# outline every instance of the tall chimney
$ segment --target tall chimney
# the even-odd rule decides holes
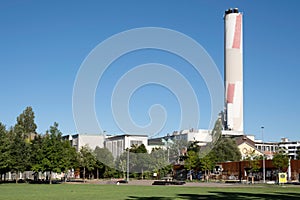
[[[224,71],[225,75],[225,124],[225,129],[239,132],[243,132],[243,27],[242,20],[243,15],[239,12],[237,8],[229,9],[225,11],[224,21],[225,21],[225,60],[225,67]]]

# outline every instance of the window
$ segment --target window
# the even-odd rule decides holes
[[[130,142],[130,146],[134,145],[138,145],[138,146],[142,144],[142,141],[138,140],[131,140]]]

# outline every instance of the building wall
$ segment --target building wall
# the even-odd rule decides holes
[[[223,174],[225,179],[226,179],[230,176],[235,176],[237,180],[245,180],[249,174],[247,174],[245,170],[249,169],[250,165],[250,161],[241,161],[237,162],[230,162],[218,163],[222,168],[222,176]],[[276,180],[277,173],[277,169],[273,166],[272,160],[267,160],[265,161],[266,175],[266,180]],[[299,182],[300,166],[300,160],[291,160],[291,180],[293,181],[298,180]],[[260,160],[259,164],[260,168],[259,172],[256,173],[258,177],[256,178],[260,178],[261,181],[262,179],[262,172],[263,162]],[[287,171],[287,169],[284,170]]]
[[[112,152],[114,158],[116,158],[122,154],[127,148],[131,148],[132,145],[139,145],[144,144],[147,150],[148,142],[148,136],[128,135],[120,135],[118,136],[114,136],[106,138],[105,145],[105,146],[108,150]]]
[[[282,142],[278,144],[280,150],[285,149],[285,151],[289,156],[290,157],[293,159],[297,159],[297,151],[299,151],[300,149],[300,141],[288,141],[286,142]]]
[[[200,145],[204,145],[207,143],[212,141],[211,132],[210,130],[198,129],[192,129],[188,130],[183,130],[179,132],[174,132],[172,136],[169,137],[174,141],[179,140],[181,140],[187,142],[191,142],[196,141],[200,142]]]
[[[188,133],[187,140],[190,141],[199,141],[201,144],[201,141],[204,145],[205,144],[212,141],[211,132],[210,130],[205,130],[199,129],[201,130],[190,132]]]
[[[104,135],[82,135],[80,134],[78,138],[79,138],[79,146],[78,144],[79,149],[79,151],[81,147],[87,145],[93,150],[98,146],[98,147],[103,148],[104,146]]]
[[[93,150],[98,146],[98,147],[102,148],[104,147],[104,143],[105,137],[104,135],[80,134],[76,134],[74,135],[69,135],[63,136],[63,139],[71,141],[70,142],[71,146],[75,147],[77,151],[80,151],[81,147],[87,145]]]
[[[246,143],[243,143],[238,146],[238,147],[240,151],[242,156],[242,160],[245,159],[250,156],[259,156],[263,155],[262,153],[255,148],[250,145]]]
[[[268,155],[271,155],[268,157],[272,158],[272,155],[277,152],[279,151],[277,150],[285,151],[286,154],[293,159],[297,159],[297,151],[299,151],[300,149],[300,141],[289,141],[285,139],[284,141],[275,143],[265,142],[267,143],[258,142],[255,144],[256,148],[264,152]]]
[[[125,136],[124,138],[120,138],[114,139],[111,138],[106,140],[105,142],[105,146],[112,154],[114,158],[115,158],[121,155],[125,150],[126,149],[125,144]]]

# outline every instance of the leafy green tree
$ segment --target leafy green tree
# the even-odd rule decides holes
[[[50,172],[49,179],[51,185],[52,181],[52,172],[58,173],[62,172],[63,169],[65,169],[64,156],[64,151],[62,143],[62,134],[58,128],[58,123],[55,122],[53,126],[50,126],[50,131],[47,131],[45,137],[44,135],[43,144],[43,153],[44,155],[41,166],[43,172],[47,172],[46,171]]]
[[[217,119],[217,121],[216,121],[213,129],[210,134],[211,134],[212,141],[208,143],[203,147],[200,148],[200,153],[199,157],[202,158],[209,154],[211,153],[209,152],[216,150],[216,147],[222,138],[222,123],[221,119]]]
[[[62,134],[58,129],[58,124],[54,122],[54,125],[50,127],[50,133],[49,131],[43,136],[37,134],[30,144],[30,156],[31,170],[35,172],[35,180],[37,180],[37,176],[38,172],[50,172],[50,183],[52,183],[52,172],[66,172],[70,169],[79,166],[78,161],[78,154],[75,148],[70,145],[69,141],[63,141],[61,136]]]
[[[94,151],[95,157],[96,155],[97,163],[97,168],[100,168],[102,173],[101,173],[104,178],[110,177],[113,175],[114,171],[113,169],[114,165],[114,158],[111,152],[106,148],[101,148],[97,146]]]
[[[213,153],[215,158],[216,158],[216,162],[236,161],[240,161],[241,159],[241,154],[238,148],[236,143],[233,139],[225,137],[220,137],[215,146],[213,147],[212,152]]]
[[[249,171],[250,173],[254,172],[258,172],[260,169],[260,163],[261,157],[256,154],[255,150],[252,150],[254,151],[248,153],[245,159],[245,160],[249,161],[249,165],[250,169]]]
[[[139,177],[143,178],[145,173],[148,175],[153,168],[153,161],[150,155],[150,154],[147,153],[147,150],[143,144],[139,145],[132,145],[128,152],[128,148],[127,150],[123,152],[123,154],[118,157],[115,162],[118,169],[123,172],[123,177],[125,178],[127,170],[127,162],[128,154],[129,152],[129,168],[132,175],[136,177],[141,176]]]
[[[199,163],[199,156],[198,152],[196,152],[191,150],[187,152],[187,158],[184,162],[185,168],[189,170],[190,172],[190,180],[192,180],[192,169],[196,168],[196,167]]]
[[[0,124],[0,181],[2,181],[2,174],[6,174],[10,169],[10,162],[11,156],[10,158],[10,153],[11,147],[10,149],[11,142],[9,139],[8,135],[8,131],[6,129],[5,124],[4,126],[1,122]]]
[[[61,170],[66,173],[67,173],[68,170],[73,168],[79,167],[79,154],[76,150],[75,147],[72,147],[69,141],[61,141],[63,149],[62,156],[62,166]]]
[[[166,154],[166,151],[161,148],[153,148],[150,154],[151,162],[152,167],[154,172],[157,173],[158,177],[159,179],[162,169],[168,165],[170,165],[169,164],[165,158]]]
[[[288,167],[289,162],[289,158],[287,154],[282,152],[280,152],[276,153],[273,157],[272,162],[275,168],[276,167],[280,172],[287,169]]]
[[[122,172],[124,180],[125,178],[126,180],[127,164],[127,154],[128,148],[127,150],[123,152],[120,156],[116,158],[115,164],[117,168],[120,172]]]
[[[43,160],[45,157],[43,147],[43,137],[39,134],[37,134],[31,142],[30,147],[30,156],[31,170],[35,172],[35,175],[34,178],[36,182],[38,178],[38,172],[40,172],[44,170],[43,165]]]
[[[147,171],[147,173],[151,171],[152,171],[153,167],[151,160],[150,154],[146,153],[138,153],[137,156],[137,160],[138,160],[136,165],[138,169],[138,173],[139,172],[141,173],[141,177],[143,180],[144,176],[144,175]]]
[[[85,183],[86,171],[87,170],[89,172],[93,170],[95,167],[97,158],[96,160],[96,158],[93,151],[92,150],[88,145],[84,145],[86,146],[82,146],[79,153],[80,155],[80,165],[83,169],[83,179]]]
[[[191,143],[190,141],[187,149],[188,151],[192,151],[198,153],[200,152],[200,146],[198,145],[199,141],[192,141]]]
[[[200,160],[200,166],[203,171],[204,171],[205,175],[205,178],[208,182],[210,175],[210,171],[215,167],[216,161],[215,161],[216,159],[214,154],[210,153],[208,154],[204,157],[203,156]]]
[[[132,145],[130,149],[130,152],[135,153],[147,153],[147,150],[144,144],[140,144],[142,145]]]
[[[30,134],[36,134],[37,125],[35,124],[34,120],[35,116],[32,107],[26,107],[26,108],[17,118],[17,124],[22,130],[24,139],[26,139],[27,141],[31,141]]]
[[[191,145],[185,140],[183,139],[177,139],[179,140],[175,140],[170,146],[169,151],[169,162],[172,163],[178,163],[183,162],[184,158],[185,160],[185,155],[181,152],[186,152],[188,147]],[[167,151],[166,152],[167,154]],[[168,159],[167,160],[168,162]]]
[[[21,173],[25,171],[29,166],[29,147],[27,143],[25,141],[23,135],[23,127],[17,124],[13,129],[12,131],[13,137],[12,144],[11,142],[10,156],[12,161],[11,165],[12,167],[12,171],[16,173],[16,183],[18,182],[19,176],[20,171]]]
[[[143,179],[145,170],[146,171],[148,171],[152,169],[152,165],[150,156],[148,153],[146,148],[144,144],[140,144],[142,145],[132,145],[132,146],[129,151],[130,151],[130,162],[131,166],[130,167],[131,171],[133,171],[137,172],[141,174],[141,178]]]

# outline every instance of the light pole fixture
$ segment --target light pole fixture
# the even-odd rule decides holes
[[[128,148],[126,148],[127,152],[127,159],[126,166],[127,164],[126,169],[127,173],[126,176],[126,180],[128,184],[129,182],[129,161],[130,147],[130,141],[128,136],[124,136],[127,137],[128,144]]]
[[[262,145],[263,157],[263,183],[265,183],[265,152],[264,137],[264,126],[261,126],[262,141]]]
[[[127,150],[127,182],[129,182],[129,147]]]

